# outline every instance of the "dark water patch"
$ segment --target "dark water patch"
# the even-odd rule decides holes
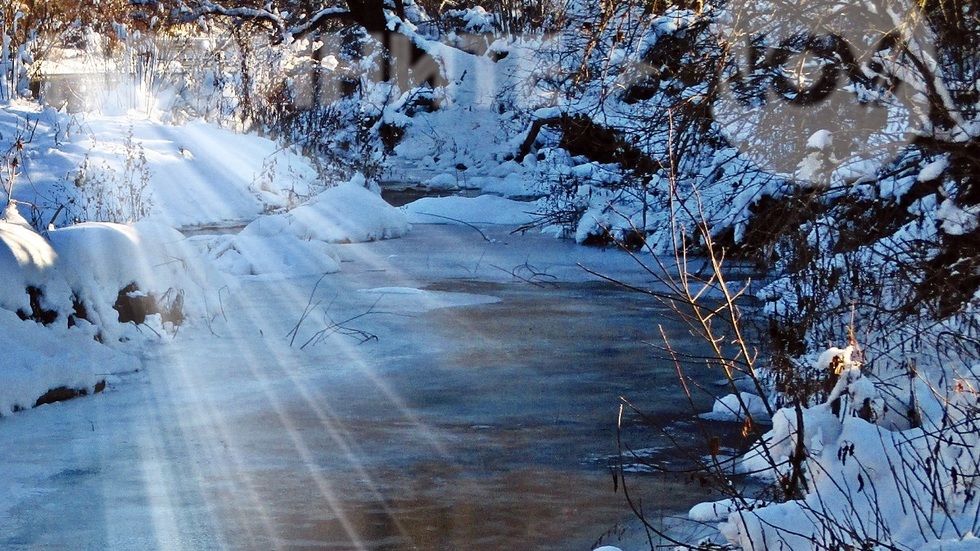
[[[474,197],[481,194],[480,190],[471,190],[467,189],[457,190],[448,190],[432,189],[422,186],[413,186],[392,184],[388,185],[383,184],[382,187],[381,197],[392,206],[397,207],[403,206],[423,198],[434,197],[447,197],[451,196]]]

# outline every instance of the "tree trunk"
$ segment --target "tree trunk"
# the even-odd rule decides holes
[[[386,19],[384,13],[384,0],[347,0],[348,7],[352,19],[359,25],[366,29],[369,34],[376,35],[386,34]]]
[[[384,12],[385,0],[346,0],[351,18],[382,44],[386,51],[386,60],[382,61],[380,69],[380,79],[387,82],[395,82],[403,91],[427,81],[433,88],[445,84],[436,61],[427,53],[419,48],[407,37],[396,30],[389,30]],[[404,3],[400,0],[395,0],[395,9],[399,17],[404,17]]]

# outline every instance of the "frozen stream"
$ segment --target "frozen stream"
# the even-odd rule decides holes
[[[286,335],[296,326],[318,278],[245,280],[225,293],[224,315],[211,325],[185,328],[170,342],[154,347],[142,358],[137,372],[115,376],[105,394],[43,407],[0,420],[0,476],[9,495],[0,498],[0,549],[155,549],[586,550],[604,534],[609,544],[632,523],[622,492],[614,493],[607,458],[616,452],[615,422],[621,394],[659,419],[688,418],[691,413],[670,365],[647,342],[659,342],[660,323],[682,348],[693,346],[665,308],[652,299],[599,282],[575,265],[580,263],[639,284],[650,284],[625,254],[584,248],[543,236],[510,235],[505,227],[486,230],[490,242],[466,226],[422,225],[404,239],[340,247],[343,271],[323,278],[312,298],[314,307],[291,344]],[[695,486],[654,476],[630,478],[647,511],[680,509],[703,498]],[[627,437],[634,448],[666,445],[657,431],[627,418]],[[350,318],[329,337],[300,348],[321,329]]]

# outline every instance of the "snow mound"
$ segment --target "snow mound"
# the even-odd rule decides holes
[[[137,323],[146,322],[146,316],[160,313],[160,298],[167,297],[168,313],[179,312],[178,324],[189,314],[205,314],[209,288],[216,282],[214,273],[201,261],[200,256],[179,232],[164,225],[144,222],[133,225],[89,222],[51,230],[42,235],[25,224],[14,206],[8,207],[0,224],[0,308],[23,318],[57,326],[86,325],[92,338],[98,332],[103,341],[115,341],[123,336],[123,325],[128,323],[119,307],[124,298],[132,298],[146,306],[139,315]]]
[[[298,237],[306,239],[316,239],[332,243],[366,242],[400,237],[409,232],[410,226],[404,214],[384,201],[379,195],[354,183],[345,183],[329,189],[318,195],[310,204],[299,207],[287,214],[294,222],[292,229]]]
[[[331,245],[321,241],[303,240],[291,234],[286,233],[280,235],[264,236],[248,235],[224,236],[218,239],[211,247],[211,254],[218,268],[235,275],[274,275],[283,277],[331,273],[335,273],[341,269]]]
[[[135,287],[135,292],[161,297],[168,294],[174,298],[180,293],[185,315],[190,312],[204,314],[208,283],[213,277],[181,234],[172,228],[155,223],[142,223],[132,226],[110,223],[89,222],[49,231],[48,238],[58,258],[57,267],[74,298],[85,305],[87,320],[114,336],[119,324],[119,313],[114,307],[123,289]],[[189,300],[184,302],[185,292]]]
[[[287,277],[338,272],[340,268],[336,255],[330,244],[365,242],[401,237],[410,230],[405,213],[389,205],[377,194],[357,184],[348,182],[326,190],[308,203],[285,213],[263,216],[250,223],[237,236],[223,236],[211,245],[211,254],[220,268],[235,275],[275,275]]]

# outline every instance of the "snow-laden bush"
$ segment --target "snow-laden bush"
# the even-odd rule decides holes
[[[922,419],[921,427],[889,428],[875,422],[886,401],[852,356],[853,348],[829,350],[816,361],[814,367],[839,378],[825,402],[806,408],[783,408],[774,413],[772,427],[750,451],[736,460],[736,471],[749,473],[785,488],[791,481],[800,485],[798,498],[780,502],[761,500],[730,500],[697,506],[690,511],[691,518],[703,522],[716,522],[727,543],[746,550],[891,549],[945,548],[958,542],[974,541],[980,515],[975,476],[980,468],[980,428],[977,415],[980,365],[960,372],[961,377],[940,383],[916,374],[906,386],[917,389],[918,401],[911,406]]]

